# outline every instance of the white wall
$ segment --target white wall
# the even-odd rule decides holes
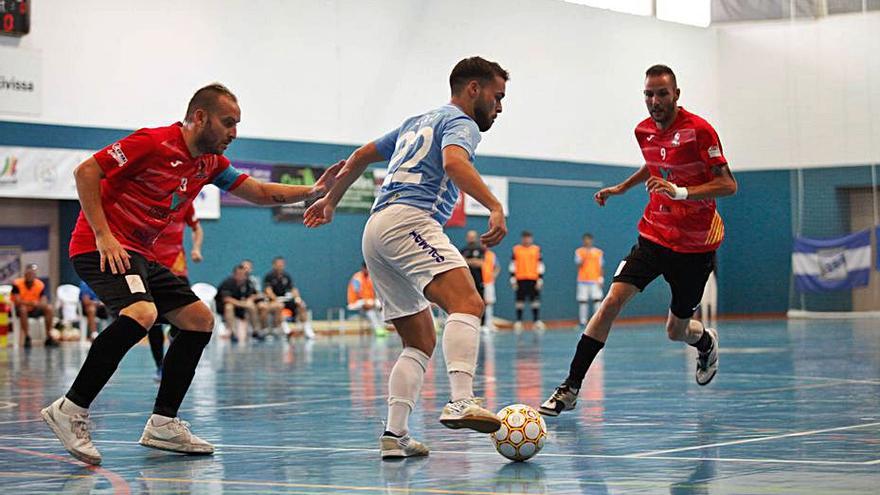
[[[718,28],[719,54],[719,100],[724,130],[721,136],[728,159],[736,169],[778,168],[876,163],[880,163],[880,12],[865,14],[839,15],[816,20],[730,24]]]
[[[484,139],[479,152],[486,154],[636,165],[642,160],[631,133],[636,123],[647,115],[640,94],[644,70],[653,63],[667,63],[676,69],[683,92],[683,104],[713,121],[717,116],[717,37],[715,31],[573,5],[556,0],[456,0],[434,1],[388,0],[150,0],[42,0],[33,4],[32,32],[21,40],[0,39],[0,44],[43,51],[43,114],[35,118],[0,115],[2,119],[61,124],[131,128],[163,124],[181,118],[188,98],[197,87],[217,79],[237,92],[243,108],[242,136],[358,144],[373,139],[410,115],[444,103],[448,98],[448,74],[456,60],[476,53],[498,61],[512,73],[504,113]]]

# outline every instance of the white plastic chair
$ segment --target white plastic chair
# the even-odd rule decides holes
[[[70,284],[62,284],[56,290],[56,307],[61,321],[65,328],[69,328],[75,323],[79,324],[80,329],[79,333],[81,342],[85,342],[88,331],[84,324],[84,317],[80,300],[80,288]]]
[[[0,289],[9,303],[11,309],[10,316],[10,321],[12,329],[11,337],[15,348],[19,346],[19,334],[21,331],[19,317],[17,313],[16,306],[12,298],[12,285],[2,285]],[[43,323],[44,315],[36,318],[29,318],[29,335],[33,342],[42,342],[48,337],[45,333],[45,328]]]

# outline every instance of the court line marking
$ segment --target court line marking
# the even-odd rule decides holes
[[[876,426],[880,426],[880,422],[873,422],[847,426],[789,433],[785,434],[745,439],[679,448],[645,452],[633,454],[636,457],[645,457],[678,452],[682,452],[709,448],[744,444],[786,438],[805,436],[835,431],[843,431]]]
[[[223,406],[217,406],[209,408],[215,410],[231,410],[254,409],[300,405],[303,404],[311,404],[327,402],[335,402],[339,401],[339,397],[328,397],[319,399],[311,399],[296,401],[277,402],[253,404],[246,404]],[[139,412],[102,413],[90,414],[91,419],[98,418],[136,416],[149,416],[153,411],[141,411]],[[31,423],[44,421],[41,417],[30,419],[6,421],[0,421],[0,425]],[[205,410],[204,406],[197,408],[193,408],[181,409],[181,412],[195,413]],[[363,398],[358,400],[373,400],[384,399],[387,395],[376,395]]]
[[[99,474],[110,482],[114,494],[123,495],[130,495],[131,491],[130,487],[123,477],[114,472],[99,466],[89,465],[75,459],[56,455],[39,452],[21,448],[0,446],[0,450],[4,450],[32,457],[38,457],[62,462],[76,466]]]
[[[630,454],[613,455],[609,454],[577,454],[549,453],[545,452],[538,455],[542,457],[563,458],[652,460],[697,462],[704,461],[744,463],[775,464],[833,465],[840,466],[862,466],[876,464],[880,464],[880,460],[874,461],[844,461],[800,459],[744,458],[704,457],[689,457]],[[351,447],[319,447],[229,444],[214,444],[215,447],[223,449],[258,450],[270,452],[315,452],[338,453],[376,453],[377,448]],[[445,450],[432,450],[431,455],[455,455],[497,456],[496,452],[489,450],[467,451]],[[26,440],[55,443],[58,439],[14,436],[0,436],[0,440],[14,440],[19,441]],[[134,446],[140,443],[132,441],[108,440],[94,440],[95,444],[127,445]],[[222,452],[227,455],[232,452]]]

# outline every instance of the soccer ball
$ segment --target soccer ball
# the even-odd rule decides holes
[[[501,420],[501,428],[491,435],[492,439],[497,451],[506,458],[515,461],[525,461],[537,454],[543,447],[547,432],[544,420],[536,410],[529,406],[521,404],[516,404],[505,407],[495,415]]]

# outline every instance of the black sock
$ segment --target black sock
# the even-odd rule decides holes
[[[533,307],[532,310],[533,317],[533,321],[538,321],[539,319],[539,314],[540,308],[538,307]]]
[[[153,413],[159,415],[173,418],[177,416],[178,410],[188,390],[204,348],[208,343],[211,337],[211,332],[204,332],[180,330],[169,347],[163,365],[162,379],[155,403]]]
[[[399,435],[392,432],[388,430],[385,430],[383,434],[383,436],[389,436],[397,438],[400,438],[404,435]]]
[[[591,364],[598,353],[604,347],[604,343],[597,340],[583,333],[577,346],[576,353],[571,362],[569,374],[565,382],[570,388],[580,389],[585,376]]]
[[[156,324],[149,329],[148,334],[148,339],[152,355],[157,369],[162,369],[162,363],[164,351],[164,333],[161,324]]]
[[[523,309],[521,308],[517,308],[516,311],[516,320],[519,322],[521,322],[523,317]]]
[[[67,399],[80,407],[88,408],[92,402],[114,373],[125,354],[146,335],[147,331],[135,320],[122,314],[118,319],[111,324],[96,337],[92,344],[85,361],[72,385],[66,395]]]
[[[688,344],[694,347],[701,352],[706,352],[710,350],[712,345],[712,338],[710,334],[704,329],[704,330],[699,340],[692,344]]]

